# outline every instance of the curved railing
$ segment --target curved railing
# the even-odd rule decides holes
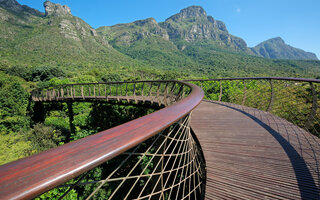
[[[259,109],[259,110],[266,111],[285,119],[302,128],[320,137],[320,80],[316,79],[291,78],[275,77],[255,77],[253,78],[232,78],[210,79],[189,80],[185,80],[186,82],[190,82],[199,86],[204,90],[205,95],[204,99],[222,102],[226,102]]]
[[[116,127],[27,158],[4,165],[0,167],[0,199],[19,199],[32,198],[42,194],[43,198],[75,198],[81,195],[82,199],[91,198],[126,199],[200,199],[204,196],[205,164],[200,147],[189,125],[191,112],[200,102],[204,95],[207,100],[237,104],[244,107],[251,107],[271,113],[287,120],[318,136],[320,132],[320,80],[310,79],[267,77],[239,78],[174,81],[146,81],[103,83],[75,84],[65,85],[43,88],[32,92],[32,99],[37,102],[67,101],[103,101],[111,103],[123,103],[141,106],[154,106],[163,109]],[[195,85],[184,82],[189,82],[199,85],[204,91]]]
[[[186,93],[189,93],[191,88],[179,81],[133,81],[129,82],[120,82],[98,83],[84,83],[60,85],[52,87],[47,87],[32,91],[32,97],[33,101],[49,102],[52,101],[94,101],[101,100],[109,102],[115,101],[118,102],[123,101],[128,103],[132,102],[137,103],[144,103],[161,105],[166,106],[176,102],[183,97]]]
[[[101,100],[117,102],[130,102],[134,104],[155,104],[166,107],[155,112],[113,128],[32,156],[4,165],[0,167],[0,199],[27,199],[36,197],[42,194],[41,198],[78,198],[81,194],[81,199],[97,198],[118,199],[173,199],[194,198],[199,199],[204,193],[204,185],[205,175],[204,160],[200,147],[189,126],[191,111],[199,104],[203,97],[203,91],[198,87],[192,84],[175,81],[141,81],[137,82],[130,82],[74,84],[44,88],[32,92],[32,99],[39,102],[62,101],[80,101]]]

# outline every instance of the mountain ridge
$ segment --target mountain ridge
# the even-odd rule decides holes
[[[274,37],[276,38],[272,38],[260,43],[251,49],[256,55],[261,56],[266,58],[277,59],[291,59],[312,60],[318,60],[317,55],[311,52],[307,52],[301,49],[297,48],[291,46],[286,44],[284,40],[280,37]]]
[[[233,50],[238,50],[247,52],[249,54],[251,53],[247,46],[246,42],[242,39],[238,37],[231,35],[228,31],[223,21],[215,20],[212,16],[208,16],[205,10],[200,6],[190,6],[183,9],[178,13],[168,18],[163,22],[159,23],[161,27],[166,28],[170,39],[174,41],[180,40],[184,40],[188,42],[196,42],[202,40],[212,40],[216,41],[218,46],[222,48],[226,47]]]
[[[52,3],[48,1],[44,2],[45,13],[35,13],[24,9],[18,12],[13,11],[11,6],[19,6],[15,0],[10,0],[13,5],[0,3],[0,26],[1,30],[0,37],[0,66],[10,66],[19,65],[32,67],[44,65],[59,66],[72,70],[76,69],[105,68],[113,67],[118,69],[145,68],[151,69],[177,71],[189,74],[195,73],[201,75],[228,76],[232,75],[241,76],[247,76],[248,74],[263,75],[267,70],[269,74],[292,74],[306,71],[305,68],[315,72],[320,68],[318,62],[293,62],[268,59],[256,56],[243,39],[231,35],[222,21],[216,20],[211,16],[207,16],[205,10],[199,6],[193,6],[183,9],[163,22],[158,22],[153,18],[139,20],[129,23],[100,27],[95,29],[78,17],[73,16],[69,7]]]
[[[26,5],[22,5],[20,4],[15,0],[0,0],[0,7],[2,7],[7,9],[11,11],[16,13],[20,13],[22,12],[34,15],[40,16],[44,15],[41,12]]]
[[[19,12],[19,8],[24,9],[24,7],[14,0],[11,0],[5,4],[0,4],[0,27],[2,31],[0,35],[0,47],[7,47],[0,54],[2,62],[17,63],[19,57],[25,64],[33,66],[49,62],[54,65],[75,66],[83,65],[84,63],[95,64],[102,63],[106,66],[114,65],[118,66],[125,65],[129,66],[138,65],[134,60],[112,48],[104,38],[96,33],[95,29],[81,19],[72,15],[70,10],[67,6],[63,6],[46,1],[44,3],[46,13],[41,13],[41,15],[30,13],[24,10]]]
[[[96,29],[99,34],[105,34],[107,29],[118,31],[114,27],[126,27],[128,30],[122,30],[123,34],[117,38],[112,38],[121,41],[129,45],[134,42],[132,40],[132,35],[136,35],[136,38],[141,39],[137,35],[141,35],[143,37],[146,35],[157,35],[157,32],[147,32],[146,28],[142,32],[138,32],[136,28],[132,31],[130,24],[134,24],[138,26],[137,22],[146,22],[151,19],[154,26],[157,26],[157,28],[164,38],[173,42],[177,47],[181,46],[180,50],[184,49],[186,45],[180,45],[183,40],[189,43],[196,43],[205,40],[211,40],[212,45],[214,45],[218,48],[228,49],[232,51],[242,52],[247,54],[270,59],[286,59],[319,60],[314,53],[306,52],[304,50],[292,47],[284,43],[276,45],[274,48],[266,48],[262,47],[264,44],[273,39],[269,39],[261,43],[254,47],[248,47],[246,42],[241,38],[230,34],[224,22],[219,20],[215,20],[212,16],[208,16],[205,10],[200,6],[196,6],[194,5],[180,10],[180,12],[169,17],[163,22],[157,23],[154,18],[145,19],[123,24],[118,24],[111,26],[102,26]],[[131,37],[131,41],[126,41]],[[286,53],[285,51],[290,51],[290,53]]]

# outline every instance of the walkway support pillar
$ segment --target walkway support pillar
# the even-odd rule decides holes
[[[43,123],[45,120],[46,113],[45,111],[44,104],[41,102],[34,102],[34,104],[33,108],[31,112],[32,113],[31,118],[34,124],[41,123]]]

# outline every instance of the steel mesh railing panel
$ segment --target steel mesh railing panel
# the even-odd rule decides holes
[[[320,91],[320,85],[319,81],[314,80],[304,80],[285,78],[235,78],[233,79],[194,80],[188,80],[203,89],[205,94],[205,99],[232,103],[249,107],[256,108],[260,110],[267,111],[275,115],[285,119],[306,130],[320,137],[320,111],[319,107]]]
[[[190,89],[184,86],[181,82],[171,81],[139,81],[135,82],[94,83],[85,84],[74,84],[58,86],[48,87],[33,91],[32,95],[33,101],[40,101],[44,102],[49,101],[82,100],[85,101],[91,99],[99,99],[117,101],[136,102],[145,102],[146,100],[152,104],[155,103],[166,106],[178,101],[179,99],[183,98],[186,93],[190,93]]]
[[[65,198],[67,199],[76,196],[80,199],[97,199],[101,198],[106,199],[200,199],[203,192],[203,184],[205,177],[205,171],[199,147],[190,131],[190,114],[173,125],[144,142],[115,158],[99,166],[64,185],[57,187],[53,191],[58,191],[55,199]],[[46,199],[46,195],[52,198],[52,190],[38,197],[38,199]]]

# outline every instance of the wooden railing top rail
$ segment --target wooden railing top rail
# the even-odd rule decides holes
[[[191,93],[186,97],[174,104],[164,108],[158,111],[118,126],[87,137],[32,156],[10,163],[0,166],[0,199],[29,199],[37,196],[50,189],[78,176],[79,175],[120,154],[142,142],[168,127],[192,111],[201,101],[204,95],[203,91],[197,86],[188,83],[178,82],[192,89]]]
[[[89,85],[104,84],[108,84],[112,85],[117,84],[137,83],[151,83],[155,82],[159,83],[176,82],[180,82],[182,81],[172,80],[140,80],[136,81],[123,81],[105,82],[101,82],[83,83],[76,83],[66,84],[50,86],[42,87],[38,89],[43,89],[55,87],[63,87],[79,85]]]
[[[194,79],[182,80],[186,82],[195,81],[212,81],[229,80],[261,80],[263,79],[276,80],[295,81],[300,82],[311,82],[320,83],[320,79],[314,79],[300,78],[282,77],[241,77],[237,78],[224,78],[206,79]]]
[[[260,80],[264,79],[281,80],[293,81],[304,82],[313,82],[320,83],[320,79],[299,78],[285,77],[239,77],[235,78],[224,78],[204,79],[192,79],[180,80],[184,82],[197,81],[211,81],[230,80]],[[177,80],[141,80],[137,81],[124,81],[106,82],[86,83],[76,83],[59,85],[43,87],[40,89],[44,89],[54,87],[64,87],[76,85],[85,85],[104,84],[116,84],[135,83],[139,83],[162,82],[174,82]]]

